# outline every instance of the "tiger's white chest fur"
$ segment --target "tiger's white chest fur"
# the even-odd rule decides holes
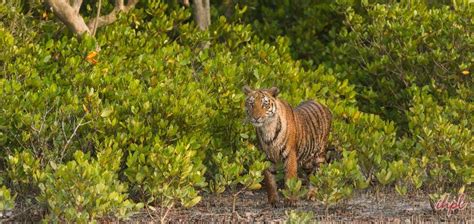
[[[262,126],[257,128],[257,132],[259,137],[259,141],[261,146],[267,157],[270,161],[275,162],[282,160],[282,157],[286,157],[285,152],[286,154],[285,147],[285,139],[287,135],[287,128],[288,122],[281,113],[277,113],[274,118],[267,122]]]

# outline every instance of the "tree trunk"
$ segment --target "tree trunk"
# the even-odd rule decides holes
[[[210,17],[210,0],[194,0],[193,3],[195,20],[200,30],[206,30],[209,26],[211,22]]]
[[[73,6],[69,5],[66,0],[46,0],[47,4],[53,9],[53,13],[72,31],[77,34],[82,35],[86,33],[90,34],[90,30],[86,24],[83,18],[79,13],[79,8],[76,8],[81,5],[82,1],[77,1],[79,0],[74,1]]]

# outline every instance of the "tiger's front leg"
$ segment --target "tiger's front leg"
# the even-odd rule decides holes
[[[289,151],[290,150],[287,157],[285,161],[285,183],[291,179],[294,178],[298,178],[297,173],[297,159],[296,150],[292,150],[290,147]],[[295,206],[296,204],[296,199],[292,198],[288,199],[289,198],[285,198],[285,205],[288,206]],[[286,183],[285,186],[286,188]]]
[[[272,173],[271,168],[267,168],[264,172],[264,178],[266,190],[267,191],[268,201],[272,207],[276,207],[279,200],[276,181],[274,176]]]

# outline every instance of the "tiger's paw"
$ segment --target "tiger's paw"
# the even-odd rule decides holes
[[[279,202],[277,201],[272,201],[274,202],[269,202],[270,207],[273,208],[278,208],[279,206]]]
[[[313,201],[317,200],[316,199],[317,189],[313,187],[310,187],[306,196],[307,199]]]
[[[268,200],[269,205],[273,208],[275,208],[279,207],[279,198],[277,197],[269,197]]]
[[[288,207],[296,207],[297,203],[297,200],[293,199],[285,199],[285,206]]]

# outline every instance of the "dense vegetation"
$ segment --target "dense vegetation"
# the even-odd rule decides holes
[[[416,3],[381,1],[375,3],[344,1],[241,1],[213,3],[212,23],[208,31],[200,31],[193,23],[190,10],[181,7],[173,1],[146,0],[112,24],[99,29],[95,37],[88,36],[78,37],[63,27],[44,6],[34,1],[7,2],[0,7],[0,211],[26,205],[45,210],[45,220],[84,222],[128,217],[143,206],[190,207],[200,202],[202,192],[221,193],[229,189],[236,197],[240,191],[259,189],[263,170],[269,165],[256,147],[255,134],[251,125],[245,123],[241,87],[246,84],[256,87],[279,86],[282,97],[294,105],[305,99],[313,98],[328,106],[334,115],[330,144],[340,156],[320,169],[309,179],[316,188],[313,198],[330,205],[350,196],[354,190],[365,188],[392,188],[402,195],[420,189],[434,196],[441,193],[464,191],[472,195],[474,156],[474,95],[472,70],[474,54],[474,5],[464,1]],[[94,16],[93,4],[86,0],[84,15]],[[290,188],[300,188],[300,183],[292,183],[285,196],[300,196]],[[92,52],[98,52],[94,60],[85,60]]]

